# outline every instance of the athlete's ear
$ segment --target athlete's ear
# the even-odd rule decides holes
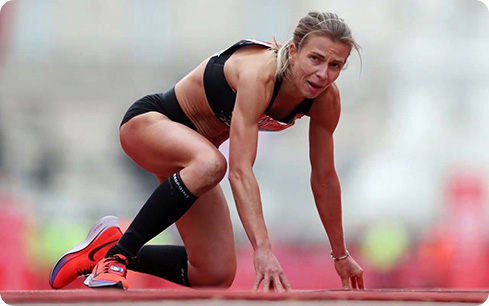
[[[294,65],[296,56],[297,56],[297,51],[296,47],[294,43],[291,43],[290,47],[289,48],[289,53],[288,55],[289,59],[289,63],[292,67]]]

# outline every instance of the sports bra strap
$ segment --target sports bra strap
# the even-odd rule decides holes
[[[277,79],[274,85],[274,89],[272,97],[270,102],[265,111],[266,114],[271,108],[272,107],[277,96],[282,83],[282,81],[281,79]]]

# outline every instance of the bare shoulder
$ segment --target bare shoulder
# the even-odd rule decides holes
[[[326,127],[329,130],[334,131],[338,123],[341,111],[341,103],[340,94],[338,86],[333,82],[325,91],[316,98],[313,104],[309,113],[312,121]]]
[[[339,89],[336,83],[332,83],[323,93],[316,98],[316,103],[313,104],[317,105],[323,109],[326,108],[332,111],[340,111],[341,106],[340,95]]]
[[[241,49],[234,53],[226,63],[224,69],[226,78],[231,86],[235,89],[238,87],[238,82],[251,82],[257,85],[263,84],[263,85],[267,86],[274,83],[275,79],[276,58],[274,54],[261,46],[249,46]]]

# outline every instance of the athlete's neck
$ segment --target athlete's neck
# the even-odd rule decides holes
[[[296,84],[293,82],[288,78],[284,78],[280,89],[278,95],[278,99],[292,102],[301,101],[305,99],[305,97],[300,91]]]

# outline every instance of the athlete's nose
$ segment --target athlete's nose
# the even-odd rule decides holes
[[[328,77],[328,66],[326,65],[322,65],[324,66],[319,67],[317,71],[316,70],[316,75],[322,83],[326,81],[327,81]]]

